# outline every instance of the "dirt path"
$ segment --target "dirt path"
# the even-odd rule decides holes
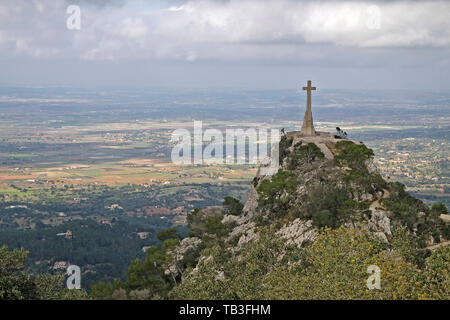
[[[434,250],[438,249],[440,247],[446,247],[450,245],[450,240],[446,240],[448,241],[444,241],[440,243],[430,246],[427,247],[427,249],[429,249],[433,251]]]
[[[325,158],[330,160],[334,158],[334,157],[332,153],[326,145],[322,143],[316,143],[316,144],[320,149],[325,156]]]

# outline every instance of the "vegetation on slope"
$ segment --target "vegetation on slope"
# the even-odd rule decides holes
[[[65,276],[62,274],[53,275],[47,274],[42,274],[37,276],[33,276],[24,272],[25,261],[28,255],[27,251],[23,249],[15,249],[11,251],[4,245],[0,249],[0,300],[66,300],[87,299],[88,297],[85,291],[81,290],[70,290],[64,287],[64,280]]]
[[[406,229],[399,229],[396,233],[392,244],[387,244],[365,231],[340,227],[336,229],[323,229],[317,240],[303,249],[288,245],[270,232],[264,232],[260,239],[247,246],[239,256],[231,256],[225,249],[218,247],[209,248],[205,255],[209,258],[201,260],[196,270],[188,275],[183,282],[172,290],[169,296],[175,299],[431,299],[448,299],[450,295],[450,248],[443,248],[435,251],[426,260],[422,268],[407,259],[412,249],[410,235]],[[368,290],[366,283],[368,276],[366,268],[371,265],[377,265],[381,270],[381,290]]]

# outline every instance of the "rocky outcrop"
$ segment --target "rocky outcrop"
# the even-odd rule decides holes
[[[253,184],[250,186],[250,190],[248,198],[245,204],[243,209],[243,213],[247,216],[251,216],[256,210],[258,206],[258,195],[256,190]],[[254,178],[257,179],[257,177]]]
[[[313,242],[317,237],[318,233],[316,229],[312,225],[311,220],[305,221],[298,218],[293,221],[283,226],[276,234],[280,236],[281,238],[285,239],[287,244],[291,244],[295,245],[300,248],[305,243]]]
[[[242,216],[235,216],[227,215],[222,219],[222,223],[228,225],[232,223],[236,225],[229,234],[225,242],[235,245],[232,251],[239,251],[244,246],[251,241],[258,239],[258,235],[255,230],[255,223],[250,220],[251,215],[247,214]]]
[[[373,159],[369,159],[365,161],[365,165],[369,172],[370,173],[377,173],[378,171],[378,170]]]
[[[179,264],[183,260],[184,256],[188,250],[193,250],[202,243],[201,239],[194,237],[187,237],[182,240],[175,248],[175,249],[169,252],[172,258],[172,262],[166,267],[165,274],[175,277],[182,273]]]
[[[389,237],[392,236],[390,220],[387,215],[389,214],[385,210],[381,210],[377,208],[370,207],[371,215],[370,219],[368,222],[368,227],[370,231],[375,232],[377,236],[378,236],[387,242]]]

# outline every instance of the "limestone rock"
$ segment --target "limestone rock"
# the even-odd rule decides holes
[[[371,214],[371,218],[368,222],[368,227],[370,231],[376,232],[380,232],[389,237],[390,236],[392,235],[391,230],[391,223],[386,211],[378,209],[379,208],[370,207]]]
[[[365,165],[369,172],[370,173],[378,173],[378,168],[377,168],[373,159],[369,159],[365,161]]]
[[[250,188],[250,192],[247,200],[245,204],[243,209],[243,213],[246,215],[250,215],[251,213],[255,212],[258,206],[258,194],[255,187],[254,188],[253,183]]]
[[[247,244],[251,241],[256,240],[260,237],[258,235],[255,231],[254,224],[253,222],[249,224],[250,228],[247,228],[246,232],[242,233],[241,237],[239,239],[238,244],[238,248],[241,248]]]
[[[196,237],[187,237],[182,240],[170,253],[173,258],[173,262],[166,267],[165,274],[168,275],[170,274],[176,277],[180,272],[178,265],[183,259],[185,254],[188,250],[196,248],[203,241]]]
[[[237,225],[242,225],[250,221],[251,216],[249,215],[242,215],[238,216],[234,215],[224,215],[221,221],[224,224],[230,224],[234,223]]]
[[[277,233],[281,238],[285,239],[287,244],[293,244],[300,248],[305,241],[311,242],[316,240],[318,234],[316,229],[312,227],[312,223],[311,220],[306,221],[298,218],[290,223],[283,226]]]
[[[230,233],[227,239],[227,242],[230,242],[237,238],[239,239],[234,250],[237,251],[241,249],[252,240],[257,240],[259,237],[257,233],[255,231],[255,223],[251,221],[247,221],[247,222],[240,224],[237,225]]]

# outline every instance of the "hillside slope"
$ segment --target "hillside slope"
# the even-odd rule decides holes
[[[304,137],[298,132],[289,132],[280,141],[280,170],[273,176],[257,174],[252,183],[249,197],[241,212],[228,203],[222,208],[210,208],[192,213],[189,218],[192,237],[182,240],[179,246],[185,252],[197,248],[200,254],[194,267],[184,269],[185,261],[180,254],[171,263],[172,274],[183,279],[171,292],[171,298],[227,299],[284,298],[288,299],[391,298],[449,298],[448,263],[443,268],[440,281],[430,281],[431,261],[436,260],[450,263],[448,247],[432,254],[425,248],[444,241],[449,235],[449,228],[439,217],[446,209],[438,205],[430,209],[419,200],[409,195],[401,184],[383,180],[373,164],[373,152],[362,143],[339,139],[326,134],[315,137]],[[368,265],[378,265],[383,273],[381,290],[368,290],[366,286]]]
[[[448,217],[445,205],[437,204],[430,208],[421,201],[409,195],[400,183],[383,180],[373,163],[373,151],[362,143],[337,138],[325,133],[312,137],[304,137],[298,132],[288,132],[280,141],[280,169],[274,175],[263,175],[259,170],[250,187],[250,194],[244,206],[235,198],[226,197],[223,207],[212,207],[202,210],[195,210],[187,216],[191,235],[179,241],[175,235],[166,238],[163,247],[150,249],[145,261],[138,261],[129,268],[127,283],[105,290],[115,293],[120,286],[121,298],[219,299],[450,299],[450,247],[440,246],[449,239],[450,227],[440,216]],[[371,290],[367,287],[368,269],[371,265],[381,270],[381,288]]]

